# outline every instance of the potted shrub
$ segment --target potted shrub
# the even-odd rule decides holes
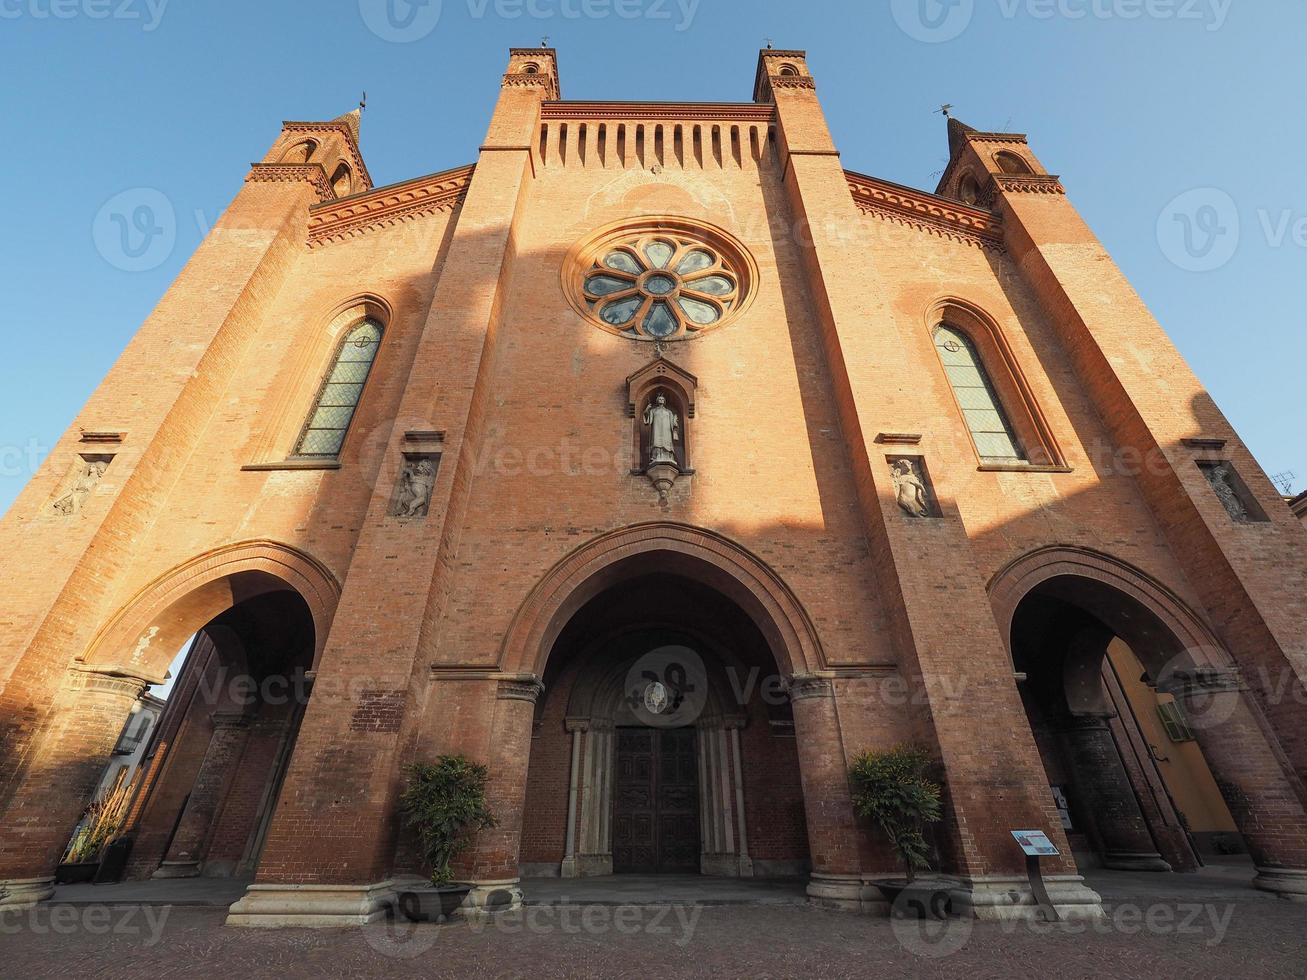
[[[929,868],[929,849],[924,834],[924,827],[941,819],[941,785],[930,776],[935,764],[924,748],[911,745],[900,745],[883,752],[865,752],[855,760],[850,772],[854,808],[859,816],[870,818],[886,837],[905,867],[905,878],[873,882],[894,903],[907,890],[912,889],[916,871]],[[929,894],[921,896],[920,904],[913,902],[924,913],[927,906],[934,915],[941,915],[946,898]]]
[[[487,808],[485,794],[487,768],[459,755],[442,755],[432,763],[415,763],[406,767],[408,782],[400,801],[401,812],[407,825],[415,829],[421,853],[430,871],[431,887],[403,891],[399,897],[400,910],[412,921],[436,921],[457,911],[471,889],[469,885],[454,883],[451,862],[470,845],[472,835],[479,830],[495,826],[495,819]]]

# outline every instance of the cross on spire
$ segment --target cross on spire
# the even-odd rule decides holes
[[[946,118],[951,118],[950,112],[952,108],[954,108],[953,104],[944,104],[937,111]]]
[[[360,112],[365,111],[367,106],[367,96],[366,91],[363,91],[362,96],[358,104]]]

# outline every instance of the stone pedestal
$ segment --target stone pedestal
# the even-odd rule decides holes
[[[230,926],[265,928],[299,927],[304,928],[336,928],[363,925],[384,917],[396,902],[395,881],[386,880],[373,884],[306,885],[278,884],[251,884],[242,898],[230,907],[226,922]]]

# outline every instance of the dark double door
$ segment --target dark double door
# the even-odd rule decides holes
[[[616,771],[613,800],[613,868],[615,873],[699,873],[698,772],[694,729],[617,728]]]

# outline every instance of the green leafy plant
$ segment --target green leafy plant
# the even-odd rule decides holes
[[[941,819],[941,786],[930,775],[935,765],[926,750],[915,745],[899,745],[885,752],[865,752],[855,760],[850,771],[854,808],[860,816],[871,818],[887,837],[891,845],[905,864],[907,880],[912,882],[915,870],[929,868],[929,849],[923,834],[924,827]]]
[[[93,801],[85,811],[83,823],[64,854],[63,863],[83,863],[96,861],[107,844],[118,835],[125,822],[135,783],[120,782]]]
[[[422,854],[431,869],[431,880],[435,886],[452,882],[451,862],[469,846],[471,837],[477,831],[495,826],[496,820],[487,808],[485,794],[487,768],[459,755],[442,755],[432,763],[415,763],[406,767],[408,783],[400,802],[406,823],[416,830]]]

